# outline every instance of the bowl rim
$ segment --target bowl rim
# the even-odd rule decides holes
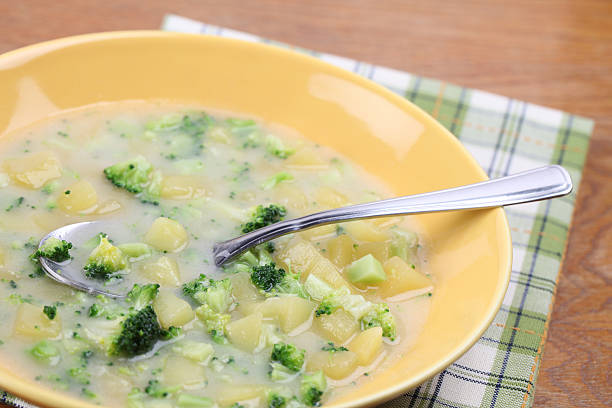
[[[205,34],[196,34],[155,30],[121,30],[83,34],[58,38],[25,46],[0,54],[0,70],[21,65],[29,60],[53,51],[72,46],[108,40],[117,40],[135,38],[186,38],[230,44],[240,44],[301,61],[306,64],[323,67],[369,91],[378,94],[427,124],[445,136],[449,142],[457,146],[470,165],[483,181],[489,178],[475,159],[458,138],[433,117],[411,101],[393,92],[387,88],[371,80],[307,54],[275,45]],[[439,362],[412,379],[398,382],[387,388],[361,399],[356,403],[330,403],[335,408],[346,408],[370,406],[386,402],[433,377],[448,367],[472,347],[490,325],[500,308],[509,284],[512,264],[512,244],[511,233],[506,213],[502,206],[488,210],[501,213],[502,219],[500,237],[504,235],[506,243],[504,250],[507,262],[503,269],[505,273],[503,285],[499,285],[492,297],[494,301],[487,315],[473,330],[466,340],[458,345]],[[26,400],[52,404],[58,406],[65,398],[81,401],[81,406],[99,407],[72,396],[30,383],[0,369],[0,385],[9,392]],[[33,393],[36,397],[30,398]]]

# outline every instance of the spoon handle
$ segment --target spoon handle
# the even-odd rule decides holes
[[[566,170],[557,165],[549,165],[508,176],[454,188],[337,208],[273,224],[230,240],[218,243],[213,248],[215,265],[219,266],[250,248],[280,236],[326,224],[369,218],[468,209],[488,208],[548,199],[565,195],[572,191],[572,181]]]

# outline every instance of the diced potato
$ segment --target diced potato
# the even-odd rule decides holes
[[[105,371],[104,373],[97,377],[101,388],[105,394],[111,394],[120,395],[129,393],[133,387],[133,384],[128,380],[122,376],[116,374],[109,371]]]
[[[182,386],[186,388],[198,388],[198,385],[204,387],[206,379],[204,367],[198,363],[181,356],[171,355],[165,361],[163,372],[163,384],[167,386]]]
[[[289,184],[285,183],[281,183],[275,187],[273,191],[274,202],[289,208],[297,210],[303,210],[307,209],[309,205],[308,200],[306,196],[299,187]]]
[[[149,279],[151,281],[159,284],[163,286],[167,286],[176,287],[181,283],[179,269],[177,262],[173,259],[165,256],[161,256],[155,261],[144,264],[141,268],[142,275]]]
[[[314,318],[314,325],[321,333],[323,337],[336,343],[341,344],[345,342],[359,330],[359,325],[356,319],[349,313],[342,309],[338,309],[329,315],[323,315]]]
[[[158,217],[153,223],[151,227],[145,236],[145,242],[157,249],[162,251],[177,252],[183,249],[187,244],[188,240],[188,236],[186,231],[182,225],[175,221],[164,217]]]
[[[418,289],[422,289],[433,285],[431,280],[427,277],[419,272],[400,258],[396,256],[388,260],[384,265],[385,272],[387,276],[387,280],[381,283],[378,290],[378,294],[383,297],[390,297],[404,292]]]
[[[336,226],[332,224],[324,225],[309,229],[299,233],[299,236],[305,239],[312,241],[320,241],[328,238],[335,235],[336,231]]]
[[[291,269],[292,273],[304,274],[309,270],[314,262],[320,255],[319,251],[311,243],[295,237],[276,257],[278,263],[280,263],[286,270]]]
[[[262,321],[263,317],[261,312],[255,312],[255,313],[240,319],[231,322],[226,325],[226,330],[227,336],[231,343],[242,349],[251,352],[259,345],[262,328]]]
[[[53,338],[59,335],[62,327],[60,315],[58,315],[51,321],[43,312],[43,308],[40,306],[36,306],[27,303],[23,303],[18,307],[13,330],[15,334],[38,339],[41,338]]]
[[[260,309],[264,317],[270,317],[278,319],[281,330],[286,333],[290,333],[311,318],[315,305],[312,301],[295,296],[282,296],[267,299],[262,305]]]
[[[238,302],[237,309],[241,314],[246,315],[250,314],[256,311],[256,303],[262,299],[263,297],[251,282],[249,274],[243,272],[230,276],[232,284],[232,293]]]
[[[387,232],[370,221],[366,220],[359,221],[355,221],[344,223],[343,226],[348,233],[354,238],[359,241],[374,242],[380,242],[388,240],[390,237]]]
[[[339,380],[348,376],[358,367],[358,358],[357,354],[351,351],[340,351],[334,352],[324,351],[320,351],[309,356],[306,365],[306,371],[317,371],[322,370],[325,375],[335,380]]]
[[[389,248],[387,242],[365,242],[356,246],[355,251],[355,259],[358,259],[370,254],[380,262],[383,263],[387,261],[389,257]]]
[[[204,196],[206,192],[205,188],[197,177],[189,176],[167,176],[163,178],[161,189],[161,197],[177,200],[185,200],[198,198]]]
[[[194,319],[194,311],[188,303],[174,295],[171,291],[160,291],[153,304],[153,307],[163,328],[167,329],[171,326],[180,327]]]
[[[348,205],[349,202],[346,196],[332,188],[325,186],[318,189],[315,194],[314,198],[318,206],[327,209],[336,208]]]
[[[329,166],[321,156],[315,151],[311,149],[305,148],[301,148],[289,157],[285,162],[286,166],[290,168],[304,170],[319,170],[327,168]]]
[[[349,343],[348,348],[358,356],[358,364],[364,366],[371,364],[380,353],[382,348],[382,327],[373,327],[360,333]]]
[[[97,194],[92,184],[85,180],[79,180],[60,192],[57,201],[58,207],[65,212],[72,214],[79,214],[94,212],[98,199]]]
[[[341,269],[352,262],[354,258],[354,242],[348,234],[343,234],[331,239],[327,243],[327,256],[337,267]]]
[[[343,278],[338,270],[334,264],[329,260],[320,254],[319,255],[308,274],[302,274],[302,281],[305,281],[309,274],[312,274],[322,280],[326,282],[331,286],[335,288],[339,288],[343,286],[347,286],[348,288],[348,283]]]
[[[260,385],[233,384],[229,385],[224,385],[220,386],[216,393],[216,402],[222,407],[226,407],[238,402],[264,398],[266,393],[267,387]]]
[[[95,212],[95,213],[100,215],[107,214],[117,211],[121,209],[121,205],[118,201],[114,200],[107,200],[107,201],[100,203],[97,208]]]
[[[23,156],[19,158],[6,160],[3,167],[13,181],[28,188],[35,189],[40,188],[49,181],[60,177],[62,173],[61,163],[52,152],[39,152]]]

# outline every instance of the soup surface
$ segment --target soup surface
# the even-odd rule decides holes
[[[0,146],[0,318],[7,326],[0,336],[0,365],[26,378],[97,404],[120,407],[291,407],[319,405],[373,377],[409,349],[426,318],[435,279],[428,274],[422,244],[408,218],[387,218],[319,227],[264,244],[220,269],[212,261],[213,242],[228,239],[271,223],[326,209],[389,197],[383,185],[341,155],[278,126],[196,107],[157,103],[124,103],[89,107],[57,116],[5,137]],[[129,294],[125,300],[89,295],[59,284],[44,275],[39,262],[40,256],[66,264],[65,273],[77,273],[93,285],[113,293]],[[50,239],[38,250],[38,241],[52,230],[65,225],[90,220],[102,221],[88,235],[70,242]]]

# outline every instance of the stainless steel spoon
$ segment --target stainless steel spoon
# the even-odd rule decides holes
[[[566,195],[572,191],[572,181],[566,170],[557,165],[550,165],[495,179],[469,185],[426,193],[355,205],[324,211],[290,220],[279,222],[235,238],[214,245],[213,252],[215,265],[220,266],[246,250],[280,236],[326,224],[369,218],[457,210],[489,208],[548,199]],[[113,297],[124,297],[93,286],[81,274],[69,274],[59,271],[63,266],[41,257],[41,264],[49,276],[59,282],[90,293],[107,295]],[[90,237],[100,230],[99,222],[86,222],[66,226],[53,231],[41,240],[41,245],[47,238],[52,236],[74,242],[75,234],[82,234],[87,229]]]

